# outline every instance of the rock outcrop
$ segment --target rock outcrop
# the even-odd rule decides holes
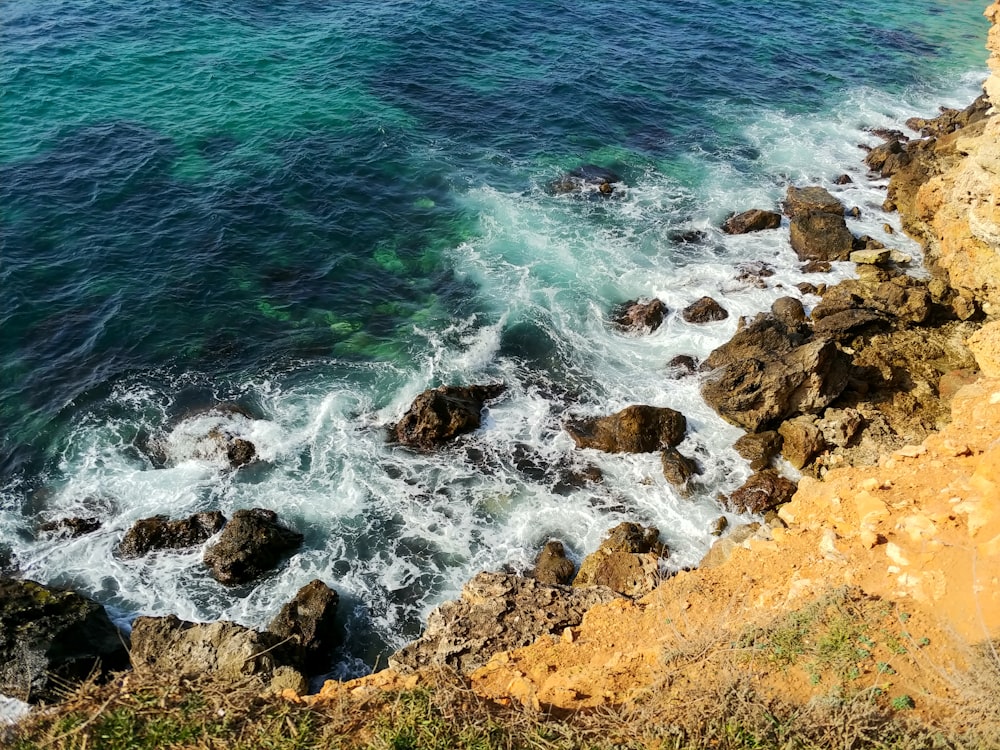
[[[777,212],[761,209],[751,209],[729,217],[722,225],[723,232],[730,234],[743,234],[777,228],[781,225],[781,215]]]
[[[545,545],[536,560],[530,576],[541,583],[552,585],[567,585],[571,583],[575,572],[575,565],[567,558],[563,544],[557,540],[550,540]]]
[[[482,411],[486,403],[500,396],[506,388],[503,384],[465,386],[443,386],[425,391],[418,395],[400,421],[389,428],[392,439],[404,445],[424,450],[431,450],[447,443],[459,436],[480,428]]]
[[[573,582],[574,587],[597,586],[606,587],[624,596],[640,597],[652,591],[660,581],[659,560],[667,556],[667,549],[659,540],[659,530],[654,527],[644,527],[638,524],[625,522],[610,530],[607,537],[595,552],[585,558]]]
[[[339,601],[338,593],[318,578],[300,588],[292,600],[285,604],[268,626],[268,631],[293,644],[301,654],[295,663],[313,665],[318,667],[328,660],[339,642],[335,623]]]

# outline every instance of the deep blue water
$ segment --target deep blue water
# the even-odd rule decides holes
[[[844,170],[858,178],[841,196],[864,206],[870,235],[881,231],[879,186],[866,180],[856,145],[874,127],[971,100],[985,72],[983,5],[975,2],[778,2],[759,7],[719,0],[489,4],[466,2],[124,2],[12,0],[0,8],[0,536],[25,576],[77,586],[107,603],[123,622],[141,612],[264,623],[275,602],[319,574],[345,596],[342,674],[362,671],[382,652],[418,632],[425,612],[479,568],[527,564],[547,536],[560,536],[577,558],[594,548],[605,529],[624,517],[660,525],[679,565],[698,561],[719,492],[740,483],[746,470],[728,447],[739,433],[703,407],[695,385],[668,382],[661,366],[678,352],[703,355],[733,332],[737,316],[763,309],[800,279],[790,250],[781,238],[727,238],[714,229],[729,211],[774,203],[790,181],[827,183]],[[112,555],[120,534],[138,517],[254,506],[272,507],[307,534],[306,550],[255,590],[228,592],[207,578],[193,552],[125,563]],[[559,427],[567,412],[599,413],[640,401],[682,408],[693,424],[686,448],[709,464],[703,489],[693,501],[680,500],[657,473],[655,457],[580,457]],[[384,445],[384,429],[421,389],[441,383],[498,379],[512,387],[474,442],[489,458],[486,469],[460,450],[422,457]],[[145,434],[168,431],[185,409],[222,400],[239,400],[265,417],[254,435],[266,462],[231,474],[191,454],[162,470],[137,448]],[[609,306],[631,297],[659,295],[674,311],[706,292],[725,299],[734,314],[727,323],[699,330],[676,318],[647,339],[623,339],[604,325]],[[620,172],[628,187],[604,203],[549,196],[545,184],[583,162]],[[509,457],[526,445],[542,464],[597,462],[607,477],[603,486],[564,494],[544,472],[524,472]],[[57,544],[35,533],[39,521],[95,513],[106,521],[101,533]],[[733,284],[734,266],[748,260],[768,261],[779,271],[766,291]],[[694,244],[675,239],[694,228],[705,234]]]

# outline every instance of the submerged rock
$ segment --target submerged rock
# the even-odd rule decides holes
[[[665,304],[660,299],[654,299],[649,301],[631,300],[616,306],[611,313],[612,323],[620,330],[633,334],[650,333],[660,327],[668,310]]]
[[[159,515],[137,521],[124,536],[118,547],[118,554],[125,559],[138,558],[156,550],[188,548],[204,542],[223,528],[226,522],[225,518],[219,510],[191,515],[188,519],[170,521],[166,515]]]
[[[283,557],[299,547],[303,540],[303,535],[278,524],[276,514],[271,510],[256,508],[235,511],[231,520],[225,527],[217,542],[206,550],[203,560],[216,580],[227,585],[236,585],[250,581],[275,568]]]
[[[94,673],[101,675],[127,667],[129,659],[125,638],[112,623],[101,605],[77,593],[48,587],[34,581],[0,578],[0,693],[32,703],[58,700],[67,683],[84,679]]]
[[[76,538],[99,530],[102,524],[100,519],[91,517],[86,518],[76,517],[69,517],[43,523],[38,526],[39,533],[52,537],[63,538]]]
[[[622,182],[622,177],[610,170],[593,164],[585,164],[572,170],[549,183],[548,189],[550,193],[557,195],[561,194],[576,193],[604,196],[609,196],[615,191],[615,185]]]
[[[677,446],[683,439],[686,431],[686,420],[683,414],[669,408],[644,405],[633,405],[610,416],[568,421],[564,426],[578,448],[592,448],[612,453],[628,452],[633,453],[655,452],[667,447]]]
[[[400,421],[389,428],[391,437],[401,444],[422,449],[429,450],[444,444],[461,435],[478,429],[481,424],[481,413],[487,401],[497,398],[504,392],[505,386],[501,383],[486,385],[458,386],[443,386],[425,391],[418,395]]]

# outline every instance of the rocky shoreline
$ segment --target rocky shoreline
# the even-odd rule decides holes
[[[744,617],[748,622],[801,605],[804,598],[843,585],[897,604],[934,636],[935,658],[961,660],[949,647],[946,626],[969,643],[1000,638],[1000,331],[1000,113],[989,104],[1000,100],[1000,4],[988,8],[992,73],[983,97],[967,109],[907,123],[921,139],[889,131],[864,160],[874,172],[889,179],[885,209],[900,211],[904,228],[926,248],[926,278],[908,274],[909,259],[869,238],[852,236],[843,217],[852,211],[819,186],[790,186],[783,205],[791,249],[814,271],[846,259],[857,263],[857,279],[802,290],[820,297],[808,312],[797,298],[783,297],[767,312],[741,322],[735,336],[701,362],[675,362],[678,376],[700,377],[703,397],[724,419],[747,430],[735,447],[756,473],[720,503],[731,511],[761,515],[764,521],[731,530],[717,542],[698,568],[664,580],[665,549],[656,529],[621,523],[576,572],[557,539],[548,542],[529,574],[481,573],[466,585],[459,602],[447,602],[430,616],[425,634],[392,656],[387,670],[349,683],[328,682],[312,701],[329,701],[368,690],[432,684],[437,669],[458,672],[477,694],[490,700],[569,709],[619,703],[663,683],[662,655],[711,621]],[[264,632],[225,622],[195,625],[174,617],[138,618],[129,639],[119,633],[100,606],[78,595],[12,577],[0,578],[0,692],[33,702],[58,701],[59,686],[101,670],[109,675],[126,667],[259,680],[262,689],[298,701],[335,646],[337,593],[323,581],[312,581],[284,606]],[[216,512],[185,519],[145,518],[124,536],[118,554],[135,558],[156,550],[194,546],[222,532],[203,560],[225,585],[242,585],[276,566],[301,542],[301,534],[280,524],[271,511],[238,511],[228,522]],[[665,477],[682,490],[698,478],[697,462],[677,451],[688,425],[677,411],[639,404],[601,418],[566,421],[565,428],[579,449],[660,453]],[[433,450],[479,427],[484,407],[504,393],[502,383],[437,388],[421,394],[390,432],[391,439],[411,450]],[[238,428],[253,415],[223,404],[210,411],[217,422],[199,444],[235,470],[255,461],[255,450]],[[610,312],[610,323],[627,335],[644,335],[662,323],[665,307],[660,300],[633,300]],[[556,191],[587,189],[588,198],[607,199],[620,179],[588,164],[552,188]],[[747,209],[727,219],[725,232],[784,231],[782,214],[772,208]],[[688,322],[711,322],[729,315],[719,302],[706,297],[682,312]],[[77,535],[95,530],[89,519],[63,519],[45,533]],[[798,485],[780,473],[779,456],[804,476]],[[168,462],[167,446],[151,441],[149,452]],[[699,667],[693,662],[680,670],[690,681]],[[664,631],[663,621],[688,624]]]

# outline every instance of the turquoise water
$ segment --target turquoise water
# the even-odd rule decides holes
[[[123,623],[139,612],[264,624],[279,601],[316,575],[342,591],[345,640],[337,674],[356,674],[418,631],[425,613],[481,567],[526,566],[548,535],[560,536],[577,559],[595,547],[605,529],[624,518],[659,524],[679,566],[696,562],[707,545],[716,494],[742,482],[746,469],[728,447],[739,434],[701,404],[696,383],[667,380],[662,365],[679,352],[702,356],[733,332],[737,316],[763,309],[803,278],[780,233],[732,239],[714,229],[729,211],[775,203],[789,181],[827,183],[846,170],[857,179],[838,193],[865,211],[853,230],[880,236],[880,186],[865,179],[856,144],[872,138],[863,130],[972,100],[985,73],[983,6],[966,2],[777,2],[758,9],[727,1],[597,3],[342,2],[206,3],[4,2],[0,17],[0,534],[24,575],[81,588],[107,604]],[[285,568],[250,591],[225,591],[203,573],[193,552],[125,562],[112,555],[119,536],[137,517],[269,506],[307,534],[306,547]],[[604,413],[637,401],[672,406],[687,412],[693,429],[684,448],[706,464],[705,484],[693,500],[680,499],[658,474],[657,458],[581,456],[559,428],[567,414]],[[423,387],[498,378],[511,388],[467,450],[419,456],[384,444],[384,429]],[[145,434],[166,434],[187,409],[219,400],[239,400],[263,416],[252,434],[265,461],[234,475],[189,451],[167,468],[156,468],[139,448]],[[704,293],[720,298],[733,314],[728,322],[698,329],[673,316],[650,338],[623,338],[604,324],[611,305],[634,296],[660,296],[674,312]],[[604,203],[547,195],[545,184],[583,162],[620,172],[628,186]],[[36,534],[38,522],[75,514],[102,516],[102,532],[57,544]],[[542,468],[597,463],[607,476],[602,486],[566,491]],[[763,291],[734,282],[736,265],[764,261],[778,271]]]

